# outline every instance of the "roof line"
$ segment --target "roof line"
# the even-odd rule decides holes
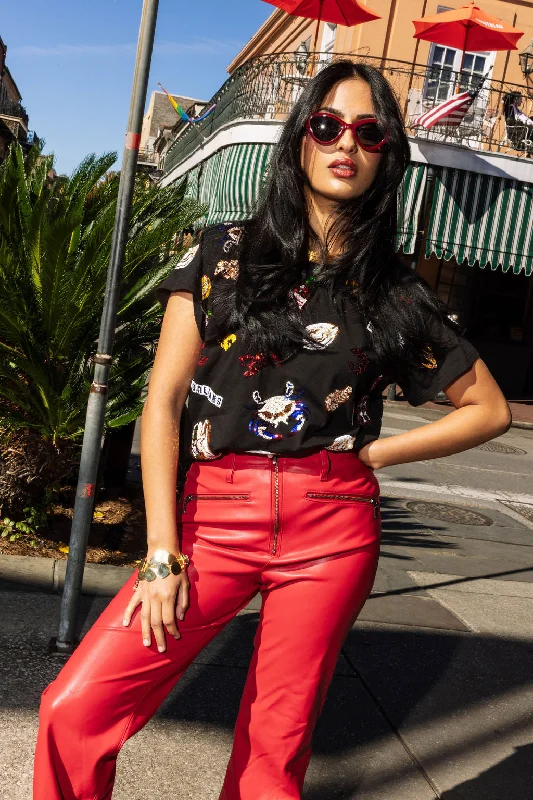
[[[170,92],[167,94],[169,94],[173,97],[178,97],[185,100],[190,100],[195,102],[200,103],[206,104],[208,101],[179,94]],[[166,94],[166,93],[158,90],[154,90],[154,93],[162,94]]]

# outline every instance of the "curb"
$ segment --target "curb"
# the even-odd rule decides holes
[[[453,408],[439,409],[426,407],[425,405],[414,407],[397,400],[389,400],[384,398],[383,400],[384,408],[400,408],[408,413],[411,411],[416,414],[416,412],[424,411],[424,412],[438,415],[440,417],[450,413],[454,410]],[[533,422],[521,421],[515,421],[513,420],[510,427],[515,428],[529,430],[533,430]]]
[[[63,588],[66,569],[66,559],[53,559],[45,557],[33,556],[0,555],[0,590],[9,590],[42,591],[54,594],[60,594]],[[112,597],[119,591],[135,570],[130,567],[118,567],[114,565],[85,563],[81,593],[85,595]]]

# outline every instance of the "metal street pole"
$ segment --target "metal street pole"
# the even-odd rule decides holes
[[[117,205],[97,352],[94,358],[94,376],[89,395],[71,532],[64,588],[62,595],[58,636],[50,641],[50,652],[71,653],[75,647],[75,631],[88,540],[92,519],[95,488],[104,423],[109,371],[111,366],[121,279],[129,220],[131,210],[139,145],[158,10],[159,0],[143,0],[128,123],[120,177]]]
[[[422,247],[427,231],[427,218],[430,200],[433,194],[433,189],[435,181],[435,169],[429,164],[425,183],[421,208],[420,224],[417,231],[414,250],[410,266],[415,272],[417,267]],[[387,394],[387,400],[392,401],[396,401],[396,383],[390,383]]]

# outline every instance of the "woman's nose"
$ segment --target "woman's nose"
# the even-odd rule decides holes
[[[353,152],[357,150],[357,143],[353,131],[350,129],[346,129],[340,138],[337,143],[337,148],[345,152]]]

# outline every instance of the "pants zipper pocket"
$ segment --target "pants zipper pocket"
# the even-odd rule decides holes
[[[250,494],[195,494],[191,495],[187,495],[184,500],[183,505],[183,512],[185,511],[187,506],[190,501],[195,500],[249,500],[250,498]]]
[[[306,496],[311,499],[326,500],[338,500],[364,503],[371,504],[373,507],[374,518],[377,518],[379,509],[379,497],[372,497],[349,494],[342,494],[323,492],[307,492]]]

